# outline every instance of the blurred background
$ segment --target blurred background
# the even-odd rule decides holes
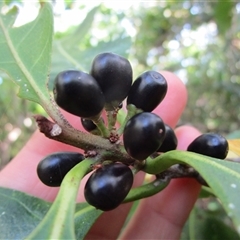
[[[57,0],[52,2],[54,13],[55,29],[52,60],[52,70],[50,76],[50,87],[54,77],[58,72],[71,68],[75,68],[88,71],[92,60],[97,53],[110,50],[128,58],[132,64],[135,78],[145,70],[168,70],[174,72],[186,85],[189,95],[188,104],[178,124],[191,124],[204,132],[215,131],[232,138],[240,138],[240,113],[239,109],[240,95],[240,3],[233,1],[148,1],[102,1],[89,1],[85,5],[83,1]],[[0,73],[0,169],[15,156],[36,128],[31,116],[36,113],[45,114],[40,106],[17,97],[18,88],[2,71]],[[39,5],[37,1],[15,1],[7,0],[4,5],[5,11],[15,5],[19,6],[19,15],[15,23],[16,27],[34,19],[38,13]]]

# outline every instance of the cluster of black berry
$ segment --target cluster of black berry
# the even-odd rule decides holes
[[[55,80],[54,87],[54,97],[58,106],[70,113],[80,117],[83,126],[87,131],[109,139],[112,143],[121,141],[121,134],[124,147],[131,158],[141,161],[156,154],[176,149],[177,145],[177,139],[173,129],[169,125],[165,124],[161,118],[152,112],[160,103],[164,98],[167,92],[167,81],[161,74],[155,71],[147,71],[141,74],[134,82],[132,78],[132,68],[128,60],[122,57],[112,53],[103,53],[96,56],[93,61],[91,70],[89,74],[81,71],[72,70],[64,71],[58,74]],[[131,169],[128,165],[118,162],[101,162],[88,180],[85,187],[85,197],[88,203],[99,209],[106,211],[116,208],[124,200],[131,188],[133,183],[133,174]],[[52,154],[43,159],[38,165],[37,172],[39,177],[43,183],[49,186],[59,186],[67,172],[78,163],[84,159],[84,155],[79,153],[65,152],[61,152]],[[227,153],[228,145],[226,140],[218,134],[203,134],[189,145],[188,150],[213,157],[225,159]],[[123,125],[116,129],[116,116],[126,98],[126,107],[129,112]],[[108,116],[108,124],[106,124],[102,117],[102,111],[106,111]]]

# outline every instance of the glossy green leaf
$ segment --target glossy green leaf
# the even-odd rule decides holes
[[[46,2],[40,10],[39,14],[35,20],[20,27],[14,27],[13,25],[17,16],[17,8],[15,7],[6,14],[0,14],[0,69],[7,73],[14,82],[19,85],[19,96],[26,99],[36,102],[42,105],[48,105],[49,99],[48,91],[46,85],[48,77],[51,60],[52,39],[53,29],[53,19],[51,5]]]
[[[74,219],[75,209],[75,203],[78,190],[81,179],[90,171],[90,166],[93,162],[90,160],[84,160],[77,165],[67,173],[61,185],[60,190],[55,200],[50,209],[47,213],[43,219],[30,235],[26,239],[75,239]],[[88,228],[82,226],[83,234],[87,234]]]
[[[205,180],[208,184],[214,194],[218,197],[222,204],[228,216],[232,218],[234,225],[240,234],[240,203],[239,199],[240,191],[240,164],[238,163],[217,159],[190,152],[175,150],[163,154],[155,159],[148,161],[145,167],[145,171],[149,173],[155,173],[160,172],[174,164],[185,163],[191,166],[197,170]]]
[[[76,212],[74,216],[75,218],[75,231],[76,239],[83,239],[86,234],[92,226],[93,224],[99,216],[103,213],[101,210],[97,210],[95,207],[91,206],[87,203],[78,203],[76,206]]]
[[[84,237],[98,217],[102,214],[102,211],[98,210],[86,203],[79,203],[75,205],[75,194],[77,193],[79,181],[79,169],[84,176],[84,169],[88,171],[90,162],[91,161],[86,162],[80,166],[66,178],[57,198],[55,202],[51,203],[43,200],[12,189],[0,188],[0,239],[24,239],[27,235],[29,240],[30,238],[39,239],[48,239],[52,238],[63,239],[74,239],[76,234],[76,239],[83,239]],[[73,181],[73,175],[77,173],[78,176]]]
[[[42,200],[37,198],[15,190],[3,188],[0,188],[0,239],[22,239],[28,235],[37,226],[49,209],[51,205],[51,203]]]

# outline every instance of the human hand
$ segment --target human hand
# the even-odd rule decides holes
[[[161,192],[151,197],[142,200],[136,213],[129,223],[125,230],[121,234],[121,239],[178,239],[181,233],[182,228],[197,198],[201,186],[193,179],[179,179],[177,180],[172,180],[168,187]],[[37,163],[44,157],[52,152],[61,151],[80,151],[77,148],[54,141],[46,138],[43,134],[36,132],[20,152],[0,173],[0,186],[16,189],[49,201],[53,201],[57,194],[59,188],[51,188],[41,183],[36,173]],[[165,77],[168,82],[168,92],[163,102],[154,111],[168,124],[173,127],[175,126],[184,109],[187,99],[187,95],[185,87],[181,81],[174,75],[168,72],[161,72]],[[132,204],[128,203],[121,205],[114,210],[102,214],[90,230],[86,238],[89,239],[115,239],[118,237]],[[176,134],[178,138],[178,149],[185,150],[190,142],[200,134],[195,128],[188,126],[183,126],[176,129]],[[66,116],[74,127],[79,128],[80,123],[79,118],[71,116],[68,113]],[[85,179],[81,185],[78,197],[78,201],[84,201],[83,191]],[[134,184],[137,185],[141,183],[144,175],[145,174],[141,173],[136,175]]]

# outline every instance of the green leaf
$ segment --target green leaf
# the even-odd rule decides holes
[[[221,34],[225,34],[227,30],[231,27],[232,15],[232,10],[234,5],[233,1],[229,0],[221,1],[219,0],[216,4],[214,10],[214,15],[217,25],[218,29]]]
[[[181,235],[181,240],[194,239],[206,239],[210,240],[221,239],[230,239],[239,240],[240,238],[236,231],[232,228],[231,224],[231,220],[227,217],[219,204],[215,200],[215,207],[214,211],[200,207],[202,204],[207,205],[201,202],[194,207],[186,224],[185,225]],[[214,202],[208,199],[208,206]]]
[[[199,194],[198,198],[207,198],[213,196],[214,197],[215,196],[211,188],[204,186],[203,185]]]
[[[19,95],[21,97],[38,103],[42,105],[48,105],[49,101],[49,96],[46,84],[48,77],[51,60],[52,39],[53,29],[53,19],[52,10],[50,4],[44,3],[36,19],[35,20],[20,27],[14,27],[13,24],[17,16],[17,10],[15,7],[6,14],[0,14],[0,68],[7,73],[14,82],[20,86]]]
[[[86,17],[80,25],[78,26],[76,30],[59,40],[55,40],[53,43],[52,60],[52,67],[50,77],[51,81],[50,86],[52,85],[52,82],[56,75],[60,72],[69,69],[73,69],[84,70],[84,69],[88,63],[84,58],[81,58],[81,54],[82,50],[80,50],[78,46],[80,43],[84,38],[91,28],[92,22],[93,24],[94,17],[99,7],[95,7],[88,13]]]
[[[95,15],[98,11],[99,7],[94,7],[93,9],[89,11],[87,15],[83,21],[76,29],[73,33],[68,35],[64,38],[61,41],[64,46],[66,46],[66,48],[73,48],[79,44],[83,39],[83,38],[89,31],[90,30],[94,20]],[[69,44],[70,43],[72,44]]]
[[[78,203],[76,206],[76,212],[74,216],[75,218],[75,231],[76,239],[83,239],[86,234],[92,226],[93,224],[99,216],[103,213],[101,210],[97,210],[95,207],[91,206],[87,203]]]
[[[53,238],[60,239],[75,239],[75,234],[77,239],[83,239],[84,237],[98,217],[102,214],[102,211],[98,210],[86,203],[79,203],[75,205],[75,197],[78,190],[79,180],[89,169],[89,165],[93,162],[88,160],[87,160],[73,170],[64,181],[60,189],[60,191],[54,203],[50,203],[43,200],[12,189],[0,188],[0,239],[22,239],[28,236],[28,239],[49,239]]]
[[[55,200],[50,209],[43,219],[37,227],[26,239],[75,239],[74,219],[75,209],[75,203],[78,190],[81,179],[90,171],[90,165],[94,162],[87,159],[81,162],[68,172],[63,181],[56,199]],[[86,234],[89,229],[82,226],[82,235]]]
[[[42,200],[37,198],[15,190],[3,188],[0,188],[0,239],[22,239],[26,236],[37,226],[49,209],[51,205],[51,203]]]
[[[169,167],[174,164],[185,163],[191,166],[198,171],[205,180],[214,193],[220,200],[225,210],[228,215],[232,219],[235,226],[240,235],[240,203],[239,199],[240,191],[240,164],[238,163],[217,159],[194,153],[190,152],[175,150],[176,151],[171,151],[161,155],[161,156],[147,162],[144,170],[149,173],[158,173]]]

